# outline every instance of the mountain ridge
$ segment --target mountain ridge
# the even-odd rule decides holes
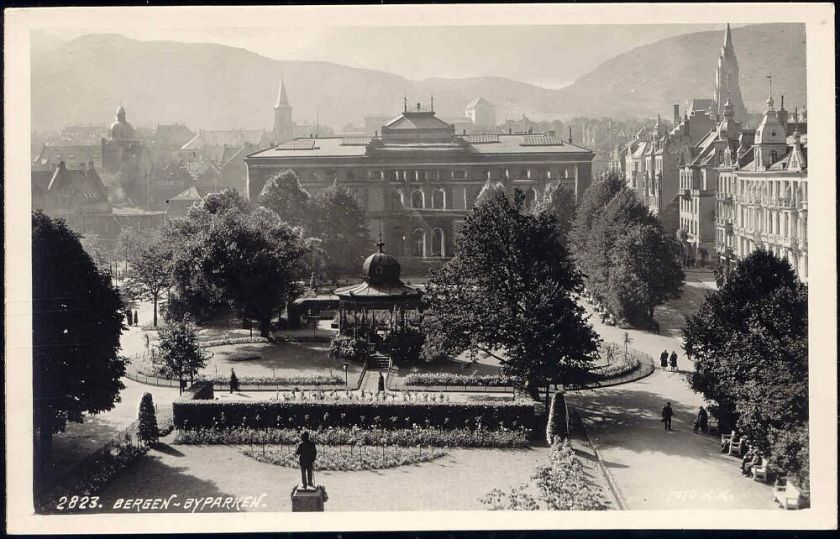
[[[435,77],[413,80],[393,73],[323,61],[276,60],[243,48],[210,43],[185,43],[174,41],[138,41],[120,34],[88,34],[41,49],[32,45],[32,129],[54,129],[69,125],[109,123],[119,102],[127,108],[129,120],[138,125],[179,122],[195,129],[271,128],[278,82],[283,76],[297,123],[314,123],[316,116],[324,123],[341,130],[347,123],[361,124],[365,115],[386,116],[400,113],[404,93],[410,102],[427,102],[433,93],[438,114],[447,118],[463,117],[465,104],[479,95],[496,105],[498,121],[527,115],[533,119],[569,118],[575,116],[652,117],[659,113],[670,119],[671,104],[697,97],[712,97],[714,70],[723,37],[723,30],[684,34],[637,47],[605,61],[564,88],[551,89],[498,76],[458,78]],[[767,94],[765,73],[773,72],[773,87],[786,95],[791,108],[805,105],[805,32],[802,24],[762,24],[733,29],[733,39],[741,71],[741,86],[747,108],[760,112]]]

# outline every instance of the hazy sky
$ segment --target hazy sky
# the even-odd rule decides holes
[[[243,48],[277,60],[315,60],[386,71],[417,80],[434,77],[460,78],[486,75],[503,77],[556,89],[568,84],[609,58],[636,47],[679,34],[708,30],[723,30],[724,24],[659,24],[649,25],[486,26],[362,27],[288,27],[140,28],[124,25],[118,33],[140,40],[172,40],[186,42],[208,42]],[[51,34],[67,39],[102,30],[51,30]]]

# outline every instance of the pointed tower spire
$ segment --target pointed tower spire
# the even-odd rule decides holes
[[[283,78],[281,76],[281,80],[279,85],[278,96],[275,106],[275,108],[288,107],[289,103],[284,84]]]
[[[726,25],[725,37],[724,42],[724,49],[730,49],[733,47],[732,40],[730,25],[728,22]]]

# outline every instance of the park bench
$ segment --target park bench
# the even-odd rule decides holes
[[[722,451],[728,451],[728,447],[731,443],[733,439],[737,436],[734,430],[729,434],[721,434],[721,438],[720,445]]]
[[[719,419],[712,417],[710,417],[708,423],[708,434],[720,434],[719,425]]]
[[[766,459],[762,457],[760,463],[752,468],[752,478],[757,481],[762,481],[766,482],[770,473],[770,468],[769,463]]]
[[[783,480],[778,480],[774,486],[774,497],[776,502],[784,509],[797,509],[801,508],[802,502],[802,494],[799,488],[794,485],[789,481],[782,479]]]
[[[729,450],[728,454],[734,456],[741,457],[745,451],[747,445],[747,441],[744,437],[739,439],[730,441]]]

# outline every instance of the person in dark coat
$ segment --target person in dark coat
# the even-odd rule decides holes
[[[677,369],[677,361],[678,357],[675,351],[672,351],[672,352],[670,356],[670,366],[672,371],[676,371]]]
[[[661,366],[663,369],[667,368],[668,364],[668,358],[669,356],[667,350],[663,350],[663,351],[660,356],[660,360]]]
[[[379,373],[378,384],[378,392],[383,393],[381,392],[385,392],[385,379],[382,373],[382,372]]]
[[[295,453],[299,458],[299,462],[301,469],[302,484],[304,489],[310,487],[314,488],[313,473],[314,463],[317,457],[317,451],[315,443],[311,440],[308,432],[304,431],[301,435],[301,442],[298,446]]]
[[[696,434],[699,430],[704,433],[708,433],[708,414],[705,408],[701,406],[699,411],[697,417],[694,427],[694,433]]]
[[[671,424],[673,413],[670,402],[668,402],[662,411],[662,420],[665,426],[665,431],[671,431]]]

